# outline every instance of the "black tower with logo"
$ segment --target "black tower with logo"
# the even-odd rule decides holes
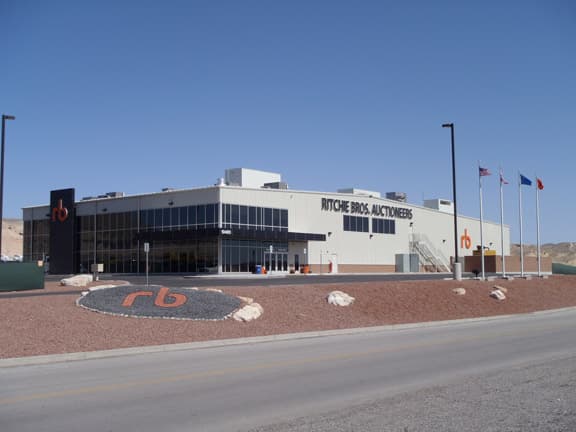
[[[74,247],[75,233],[74,229],[75,215],[75,188],[66,189],[51,191],[50,200],[50,258],[49,265],[50,273],[55,274],[70,274],[75,272],[75,260]]]

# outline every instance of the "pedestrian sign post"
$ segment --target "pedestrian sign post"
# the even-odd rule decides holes
[[[149,258],[150,244],[147,242],[145,242],[144,245],[144,251],[146,255],[146,285],[148,288],[149,284]]]

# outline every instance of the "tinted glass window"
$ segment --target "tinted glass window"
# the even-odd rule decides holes
[[[197,224],[200,225],[204,225],[206,220],[206,206],[204,205],[198,205],[197,208]]]
[[[187,226],[188,222],[188,208],[186,207],[181,207],[179,210],[179,219],[180,225],[185,226],[183,227]]]
[[[271,226],[273,221],[272,216],[272,209],[270,208],[265,208],[264,211],[264,225]]]
[[[215,205],[213,204],[208,204],[210,205],[206,205],[206,224],[212,225],[215,221],[214,215],[215,211]]]
[[[170,208],[166,208],[164,209],[163,210],[163,220],[162,225],[165,227],[169,227],[171,224],[171,212]]]
[[[256,209],[256,223],[258,226],[262,226],[263,224],[263,209],[259,207],[257,208]]]
[[[162,209],[157,209],[155,210],[154,211],[154,226],[157,230],[158,229],[162,227]]]
[[[189,206],[188,209],[188,224],[191,225],[196,225],[197,221],[197,211],[196,206]]]
[[[171,211],[171,222],[172,226],[176,226],[180,225],[179,218],[179,208],[172,208]]]
[[[246,206],[240,206],[240,223],[245,225],[248,224],[248,207]]]

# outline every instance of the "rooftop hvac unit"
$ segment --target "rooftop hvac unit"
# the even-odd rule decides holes
[[[402,192],[387,192],[386,194],[386,198],[390,200],[392,200],[400,202],[405,202],[407,201],[407,197],[406,193]]]
[[[278,189],[286,190],[288,187],[287,183],[283,182],[279,181],[281,182],[276,182],[264,183],[263,188]]]

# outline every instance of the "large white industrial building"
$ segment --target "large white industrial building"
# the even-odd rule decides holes
[[[383,272],[431,270],[450,271],[454,252],[454,222],[452,201],[442,199],[426,200],[422,206],[407,203],[403,193],[388,193],[384,199],[379,192],[350,188],[332,192],[299,191],[289,189],[279,174],[240,168],[226,170],[224,177],[213,186],[179,190],[165,189],[161,192],[128,196],[118,192],[75,200],[73,188],[51,192],[51,205],[24,208],[24,260],[39,260],[50,256],[52,271],[59,273],[88,271],[93,263],[103,263],[105,273],[135,273],[145,271],[144,242],[149,244],[149,270],[156,273],[237,272],[253,272],[262,267],[269,272],[303,271],[306,267],[312,272]],[[458,216],[458,243],[460,256],[472,255],[480,246],[480,224],[477,218]],[[484,248],[501,252],[501,224],[484,221]],[[504,225],[504,254],[510,255],[510,229]]]

